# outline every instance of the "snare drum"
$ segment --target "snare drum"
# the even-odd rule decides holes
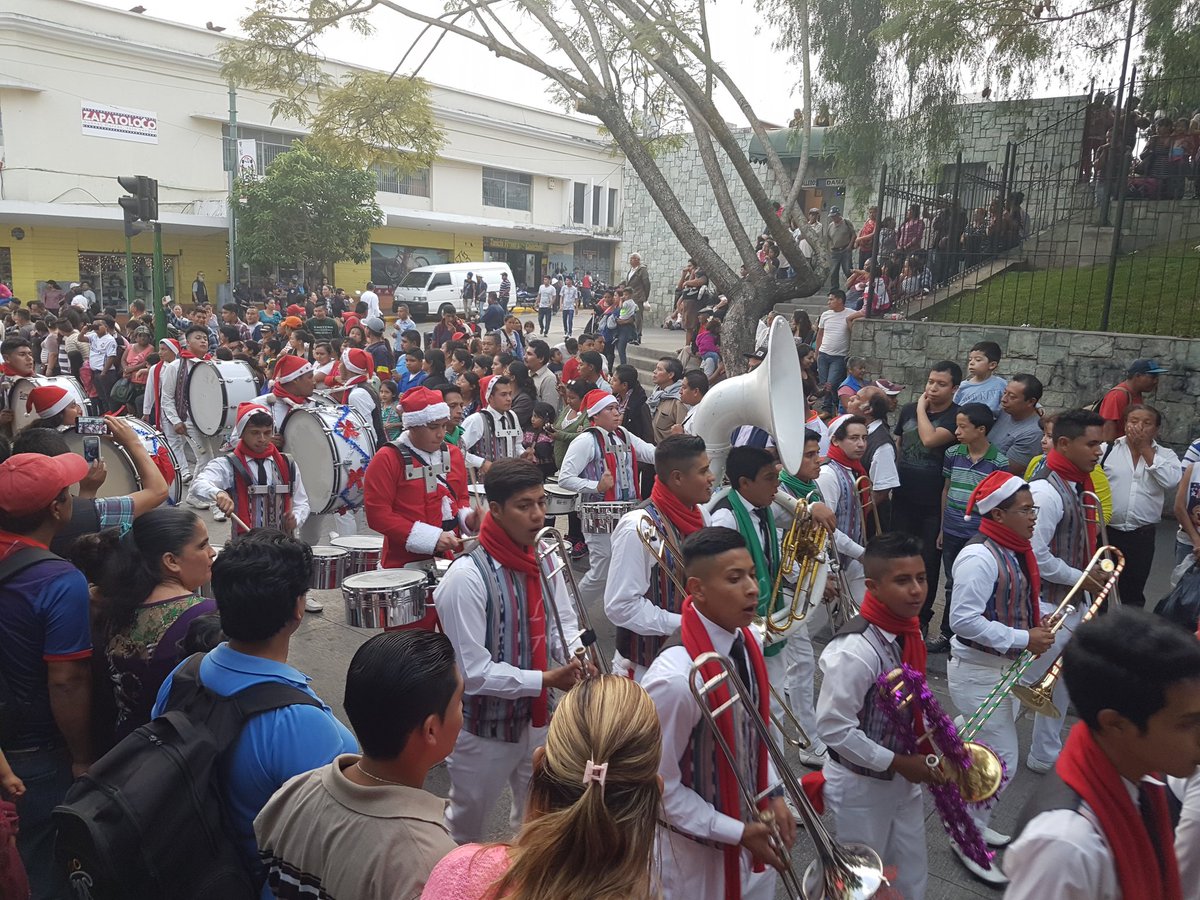
[[[453,561],[442,557],[434,557],[429,559],[419,560],[405,564],[403,568],[417,571],[421,571],[425,573],[431,592],[445,575]]]
[[[611,534],[621,517],[638,506],[638,501],[615,501],[611,502],[583,503],[580,508],[582,523],[582,530],[587,533],[598,534]]]
[[[310,582],[310,589],[317,590],[331,590],[340,588],[345,577],[350,555],[348,550],[332,546],[317,545],[311,548],[313,559],[313,567]]]
[[[286,450],[295,458],[314,515],[361,507],[363,503],[363,485],[366,467],[376,449],[375,435],[372,426],[348,406],[306,406],[293,409],[285,419],[282,431]]]
[[[37,410],[27,410],[27,403],[30,392],[36,387],[53,385],[65,389],[81,409],[83,415],[91,415],[92,404],[79,380],[69,375],[47,376],[35,376],[14,379],[8,395],[7,408],[12,410],[14,417],[12,428],[14,433],[26,427],[39,418]]]
[[[351,575],[344,580],[341,587],[346,609],[347,624],[353,627],[373,629],[396,628],[419,622],[426,615],[427,580],[423,572],[406,569],[382,569]]]
[[[240,403],[254,400],[258,394],[258,388],[251,367],[243,361],[211,359],[198,362],[192,369],[188,377],[188,391],[189,413],[193,423],[202,434],[212,436],[223,434],[235,424],[237,409]]]
[[[579,493],[569,491],[555,483],[547,483],[545,487],[546,503],[546,511],[548,516],[567,515],[579,510]]]
[[[345,571],[347,575],[354,575],[378,569],[381,560],[383,545],[383,537],[371,535],[353,535],[335,538],[331,542],[332,547],[348,551],[348,558]]]
[[[98,490],[96,496],[102,498],[128,496],[144,488],[132,458],[122,446],[110,440],[100,440],[101,459],[105,461],[108,471],[105,481]],[[148,454],[153,458],[165,456],[176,473],[168,486],[168,501],[173,505],[178,505],[182,499],[183,485],[179,472],[179,462],[163,434],[152,426],[133,416],[120,417],[134,431]],[[82,455],[84,436],[71,430],[61,433],[72,452]]]

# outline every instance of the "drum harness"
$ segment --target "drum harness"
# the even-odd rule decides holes
[[[446,477],[451,467],[451,458],[448,445],[443,442],[438,451],[434,453],[428,463],[423,462],[411,447],[398,438],[388,443],[400,456],[405,466],[404,472],[406,480],[423,480],[426,495],[435,492],[438,484],[444,486],[455,501],[459,499]],[[451,530],[457,526],[457,521],[452,519],[442,521],[443,530]]]

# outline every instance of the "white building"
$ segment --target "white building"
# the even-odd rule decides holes
[[[0,276],[20,298],[34,298],[51,278],[63,286],[86,278],[102,296],[124,307],[127,298],[119,175],[146,175],[157,179],[168,276],[167,293],[188,301],[195,272],[204,271],[210,287],[228,283],[226,197],[233,150],[227,146],[230,97],[216,54],[228,38],[211,31],[73,0],[8,0],[0,11],[0,42],[6,47],[0,73]],[[576,268],[610,277],[621,232],[624,164],[589,121],[434,85],[431,100],[447,139],[437,161],[427,170],[401,178],[395,171],[375,170],[386,223],[373,232],[369,264],[337,263],[334,282],[353,292],[370,280],[382,285],[396,284],[407,269],[419,264],[487,259],[509,262],[518,282],[536,283],[543,271]],[[236,98],[239,139],[254,139],[259,171],[305,131],[297,122],[271,119],[270,96],[239,88]],[[135,237],[137,260],[132,296],[148,299],[150,236]],[[240,280],[272,281],[293,275],[293,261],[281,260],[271,271],[240,272]],[[350,65],[329,64],[333,77],[351,71]]]

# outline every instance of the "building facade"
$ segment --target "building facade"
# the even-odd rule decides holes
[[[220,76],[219,49],[229,38],[212,31],[73,0],[10,0],[0,12],[0,40],[6,47],[0,95],[0,277],[23,299],[44,295],[51,279],[63,287],[87,279],[100,297],[122,309],[133,298],[150,299],[150,234],[136,236],[133,285],[126,285],[119,175],[143,174],[157,179],[168,294],[187,303],[196,273],[204,271],[212,300],[229,296],[227,199],[231,166],[246,165],[260,172],[305,133],[300,123],[271,117],[271,96],[240,88],[235,95],[239,145],[230,141],[230,89]],[[589,121],[434,85],[432,103],[446,139],[438,159],[428,169],[405,176],[384,168],[374,169],[384,221],[372,232],[369,262],[336,264],[333,282],[352,291],[372,281],[386,289],[416,265],[479,260],[508,261],[518,283],[536,284],[544,272],[577,269],[611,277],[622,225],[624,163]],[[261,287],[298,275],[294,261],[282,260],[264,270],[238,266],[237,282]],[[347,64],[329,63],[334,78],[352,70]]]

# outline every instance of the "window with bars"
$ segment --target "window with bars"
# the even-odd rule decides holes
[[[376,180],[377,190],[382,192],[429,198],[430,194],[430,171],[428,167],[403,175],[398,170],[395,166],[389,166],[374,164],[370,169]]]
[[[291,145],[300,137],[289,133],[247,126],[238,126],[238,140],[254,139],[256,143],[256,174],[263,175],[270,164],[277,156],[291,149]],[[222,126],[225,171],[232,171],[236,168],[237,156],[237,148],[230,138],[228,124]]]
[[[531,191],[532,175],[488,167],[484,167],[482,175],[482,201],[485,206],[527,211],[531,211]]]
[[[607,222],[606,223],[608,227],[616,227],[616,221],[618,191],[616,188],[608,188]]]

